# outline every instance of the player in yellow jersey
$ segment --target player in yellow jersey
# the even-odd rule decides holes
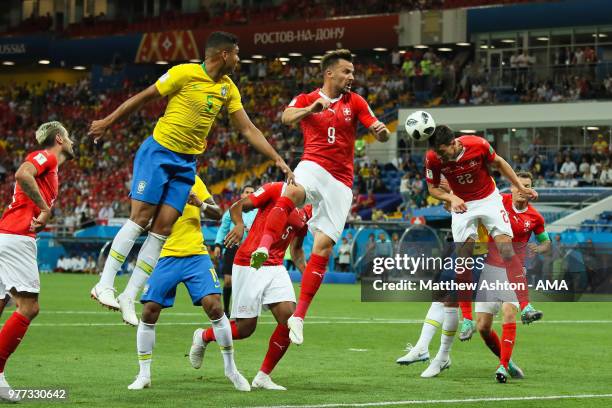
[[[131,203],[131,216],[115,237],[100,280],[91,291],[91,296],[103,305],[114,310],[121,309],[123,319],[130,325],[138,324],[134,306],[136,296],[156,264],[162,247],[174,224],[181,214],[194,181],[197,155],[203,153],[206,147],[206,138],[220,110],[225,106],[232,121],[243,136],[260,152],[273,160],[287,176],[289,182],[293,183],[293,174],[284,161],[250,120],[243,108],[238,89],[228,75],[232,73],[239,61],[237,37],[232,34],[223,32],[213,32],[207,40],[204,64],[183,64],[173,67],[153,84],[143,91],[130,98],[104,119],[93,121],[88,132],[97,142],[111,126],[147,104],[162,97],[168,97],[168,102],[164,115],[158,120],[152,136],[146,139],[139,149],[134,160],[133,179],[130,193]],[[115,300],[114,279],[129,254],[136,240],[150,223],[148,235],[138,255],[136,267],[124,292]]]
[[[137,332],[137,348],[140,371],[135,380],[127,389],[140,390],[151,386],[151,368],[153,348],[155,343],[155,325],[162,310],[173,306],[178,284],[182,282],[187,288],[194,306],[201,306],[210,319],[216,336],[221,339],[219,343],[224,360],[225,374],[239,391],[250,391],[249,383],[238,371],[234,362],[232,336],[230,323],[224,313],[221,301],[221,289],[219,281],[205,245],[201,228],[200,211],[204,207],[204,213],[208,218],[221,219],[222,211],[215,203],[202,180],[197,175],[182,216],[175,223],[170,234],[161,251],[160,258],[145,286],[141,300],[144,306]]]

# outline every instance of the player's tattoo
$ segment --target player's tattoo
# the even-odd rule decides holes
[[[29,175],[27,177],[18,181],[19,184],[24,193],[36,204],[38,208],[42,210],[48,207],[41,194],[37,184],[33,176]]]

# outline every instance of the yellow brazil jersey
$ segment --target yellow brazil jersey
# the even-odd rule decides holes
[[[183,64],[172,67],[154,83],[162,96],[168,96],[168,102],[164,115],[158,120],[153,133],[154,139],[163,146],[177,153],[196,154],[202,154],[206,147],[206,139],[216,117],[223,106],[227,106],[229,114],[233,113],[243,108],[239,91],[233,81],[227,76],[223,76],[218,82],[214,82],[207,73],[204,65],[194,64]]]
[[[172,229],[171,233],[161,251],[160,257],[166,257],[170,256],[177,257],[184,257],[196,255],[204,255],[208,254],[201,228],[200,208],[187,204],[184,209],[182,216],[177,220]],[[192,189],[200,200],[204,201],[211,197],[210,193],[202,180],[197,175]]]

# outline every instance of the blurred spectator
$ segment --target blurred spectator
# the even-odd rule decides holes
[[[348,241],[346,237],[344,237],[338,251],[338,262],[339,270],[346,273],[349,269],[350,264],[351,246]]]
[[[565,161],[561,167],[560,171],[559,171],[561,175],[565,176],[569,176],[573,177],[576,173],[577,171],[576,164],[571,160],[570,156],[565,156]]]
[[[601,174],[599,177],[599,185],[604,186],[612,186],[612,168],[607,164],[602,165]]]

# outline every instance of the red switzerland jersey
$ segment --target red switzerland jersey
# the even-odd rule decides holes
[[[532,233],[538,235],[545,232],[545,222],[543,216],[532,206],[528,204],[527,208],[520,212],[515,209],[512,200],[512,194],[502,194],[504,207],[507,213],[510,222],[514,236],[512,240],[515,252],[519,255],[522,265],[526,256],[526,247]],[[490,250],[485,263],[500,267],[504,267],[504,263],[495,245],[490,237]]]
[[[428,183],[438,186],[440,182],[441,174],[447,179],[453,193],[466,202],[485,198],[495,191],[495,184],[489,172],[487,165],[495,159],[496,155],[495,151],[485,139],[477,136],[467,135],[456,138],[463,146],[463,150],[455,160],[443,162],[432,149],[428,151],[426,157],[426,179]]]
[[[354,92],[348,92],[331,101],[330,107],[325,111],[307,116],[300,121],[304,139],[304,151],[302,159],[317,163],[326,170],[336,179],[351,188],[353,184],[354,143],[356,138],[357,121],[361,122],[364,127],[368,128],[374,124],[377,120],[364,98]],[[329,99],[318,89],[308,94],[301,94],[292,100],[288,106],[298,108],[308,107],[318,99],[322,97]]]
[[[35,233],[30,231],[31,220],[40,214],[40,210],[36,205],[23,191],[17,182],[16,184],[13,199],[0,220],[0,233],[14,234],[35,237]],[[35,178],[42,197],[49,207],[52,206],[58,194],[58,165],[56,156],[44,150],[39,150],[31,153],[26,157],[25,161],[33,164],[37,170],[37,174]]]
[[[256,250],[262,237],[267,217],[277,201],[281,196],[284,183],[282,182],[266,183],[249,197],[252,203],[259,210],[248,233],[246,240],[242,243],[234,258],[234,264],[242,266],[249,266],[252,252]],[[308,231],[307,221],[312,217],[311,208],[312,207],[308,206],[303,209],[294,209],[288,218],[287,225],[280,241],[274,242],[270,249],[269,257],[263,265],[268,266],[282,265],[286,251],[291,242],[296,236],[301,237],[305,236]]]

